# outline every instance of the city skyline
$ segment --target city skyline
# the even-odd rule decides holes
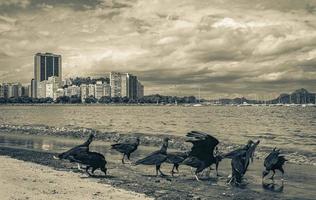
[[[191,95],[198,96],[198,88],[201,92],[201,97],[208,98],[245,96],[252,98],[256,95],[267,98],[283,92],[291,92],[298,88],[304,88],[315,92],[316,70],[316,6],[314,1],[308,0],[299,1],[283,0],[276,2],[271,0],[261,1],[257,0],[253,1],[239,0],[233,2],[225,0],[203,1],[146,1],[142,0],[134,1],[125,0],[113,1],[92,0],[87,2],[70,0],[66,3],[60,0],[49,2],[42,0],[10,0],[0,3],[0,30],[1,36],[0,45],[3,47],[0,52],[0,82],[16,82],[29,83],[33,73],[33,55],[37,52],[53,52],[63,56],[63,77],[75,77],[100,76],[111,71],[128,72],[137,75],[146,87],[146,94],[160,93],[165,95],[186,96]]]

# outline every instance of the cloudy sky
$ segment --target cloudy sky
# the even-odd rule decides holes
[[[301,87],[316,92],[316,0],[145,0],[0,0],[0,82],[11,81],[29,82],[33,76],[33,55],[38,52],[51,52],[63,55],[63,77],[84,76],[100,76],[112,71],[130,72],[136,74],[146,87],[146,94],[157,93],[179,95],[197,95],[200,87],[202,97],[213,98],[242,96],[268,98],[281,92],[288,92]]]

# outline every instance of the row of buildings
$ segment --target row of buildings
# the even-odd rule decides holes
[[[31,89],[29,85],[25,86],[24,86],[20,83],[4,83],[0,84],[0,98],[15,98],[24,96],[26,97],[31,95]]]
[[[28,96],[34,98],[51,98],[55,100],[59,97],[64,96],[79,96],[83,103],[87,97],[94,97],[98,99],[105,96],[110,97],[126,97],[130,99],[137,99],[144,96],[144,87],[135,75],[129,73],[111,72],[109,74],[109,82],[98,81],[94,84],[89,84],[73,85],[70,80],[62,80],[62,64],[60,55],[49,53],[37,53],[34,57],[34,78],[32,79],[31,84],[27,86],[23,86],[19,83],[8,83],[0,85],[0,97],[10,98],[15,97]]]

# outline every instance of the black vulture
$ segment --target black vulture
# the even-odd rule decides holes
[[[249,140],[246,145],[242,147],[232,151],[223,155],[223,158],[228,158],[232,159],[234,157],[238,156],[240,154],[244,153],[244,150],[248,150],[254,142],[251,140]]]
[[[133,143],[121,143],[113,144],[112,143],[111,148],[116,150],[117,151],[121,153],[123,153],[122,163],[125,164],[124,160],[126,155],[127,157],[127,159],[130,160],[130,157],[131,153],[132,153],[137,150],[138,147],[140,142],[140,139],[137,137],[135,142]]]
[[[256,143],[252,142],[248,142],[248,144],[243,149],[235,150],[233,154],[229,153],[232,157],[231,165],[232,167],[232,176],[229,181],[229,183],[233,183],[237,185],[238,185],[241,183],[242,179],[246,172],[248,168],[249,164],[251,158],[253,158],[254,153],[257,146],[260,142],[259,139]]]
[[[173,166],[173,167],[171,172],[172,176],[177,172],[174,171],[176,168],[176,171],[179,172],[178,168],[180,163],[184,161],[189,155],[189,152],[172,152],[167,154],[167,158],[166,162],[174,165]]]
[[[89,138],[82,144],[72,148],[69,150],[60,154],[56,157],[54,156],[55,159],[65,159],[71,161],[69,162],[74,162],[78,163],[78,170],[79,168],[80,170],[80,166],[79,164],[81,162],[76,159],[76,156],[82,153],[90,151],[89,150],[89,146],[93,140],[93,139],[95,136],[94,134],[90,134]]]
[[[280,153],[280,149],[278,149],[274,148],[272,152],[265,158],[264,163],[264,167],[267,169],[263,171],[262,179],[264,179],[264,177],[268,175],[271,170],[273,173],[272,177],[270,178],[273,180],[275,174],[275,170],[279,170],[282,174],[282,181],[284,176],[284,171],[283,167],[284,163],[288,160]]]
[[[215,165],[216,175],[219,176],[218,171],[219,164],[222,160],[223,158],[222,154],[221,156],[218,150],[218,147],[215,147],[214,151],[215,163],[214,163]],[[207,174],[208,174],[208,177],[210,172],[212,170],[213,170],[212,166],[210,166],[209,169],[210,169]]]
[[[163,143],[163,144],[160,150],[154,152],[144,158],[137,161],[136,162],[135,164],[137,165],[141,164],[146,165],[155,165],[156,167],[156,176],[158,176],[158,171],[162,177],[166,175],[160,170],[161,164],[167,160],[167,151],[169,138],[164,138]]]
[[[95,170],[98,169],[99,169],[104,172],[105,176],[107,173],[107,168],[105,167],[107,163],[104,156],[101,154],[96,152],[92,152],[88,151],[89,152],[81,152],[76,155],[76,161],[81,164],[86,165],[86,172],[87,172],[89,176],[93,175]],[[92,168],[92,174],[90,174],[89,169]]]
[[[217,139],[212,136],[211,136],[206,133],[196,131],[192,131],[186,134],[187,138],[188,136],[187,142],[189,142],[193,144],[193,145],[189,154],[188,158],[185,159],[182,163],[196,169],[195,173],[195,177],[198,181],[199,179],[197,175],[205,169],[209,167],[213,164],[216,164],[217,160],[217,159],[214,155],[214,150],[216,146],[219,142]]]

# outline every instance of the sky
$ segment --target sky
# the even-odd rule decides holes
[[[316,92],[316,0],[167,0],[4,0],[0,0],[0,82],[15,82],[30,83],[34,72],[33,55],[38,52],[50,52],[62,55],[63,77],[88,76],[105,76],[109,71],[129,72],[136,75],[145,86],[145,94],[152,94],[156,93],[181,96],[201,94],[204,98],[218,98],[243,96],[253,98],[269,99],[282,92],[291,92],[296,89],[303,88]]]

